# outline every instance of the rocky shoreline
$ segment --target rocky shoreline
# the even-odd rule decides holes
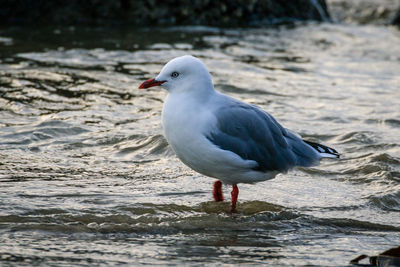
[[[206,0],[166,0],[162,1],[150,0],[88,0],[84,1],[74,0],[56,0],[52,1],[42,0],[0,0],[0,26],[22,26],[26,25],[43,26],[53,25],[62,26],[84,25],[91,26],[108,26],[113,25],[136,26],[164,26],[187,25],[198,25],[228,27],[254,27],[301,21],[330,21],[342,23],[371,24],[378,24],[382,25],[393,24],[400,25],[400,9],[398,0],[284,0],[222,0],[218,1]]]
[[[42,0],[32,0],[14,1],[0,0],[0,17],[4,18],[0,21],[0,25],[47,25],[51,24],[56,25],[122,25],[150,26],[169,25],[203,25],[228,27],[247,26],[261,26],[288,22],[313,20],[318,21],[328,21],[330,18],[325,0],[238,0],[234,1],[228,0],[215,1],[209,0],[198,0],[194,1],[184,0],[167,0],[163,1],[149,0],[89,0],[85,1],[73,0],[68,1],[56,0],[52,1]]]

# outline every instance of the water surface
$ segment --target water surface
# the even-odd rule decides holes
[[[8,266],[53,265],[57,266],[164,265],[188,265],[193,266],[243,264],[334,266],[348,265],[349,260],[360,254],[374,254],[400,244],[400,33],[398,29],[384,26],[363,26],[332,24],[307,24],[259,29],[223,29],[200,27],[180,27],[164,29],[119,30],[74,28],[44,29],[0,29],[0,38],[0,257],[1,263]],[[247,102],[258,105],[272,114],[286,127],[298,132],[305,138],[332,146],[342,154],[342,160],[324,160],[320,166],[308,169],[299,169],[255,185],[240,185],[238,214],[228,215],[229,203],[213,203],[211,192],[213,180],[196,173],[179,162],[163,137],[160,116],[165,92],[160,90],[137,90],[138,85],[144,80],[155,76],[169,59],[189,53],[202,59],[210,69],[216,89]],[[229,197],[230,187],[224,186],[225,197]]]

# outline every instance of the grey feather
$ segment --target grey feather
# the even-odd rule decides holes
[[[235,101],[230,105],[226,105],[215,111],[217,122],[217,129],[210,133],[207,137],[210,141],[222,149],[234,152],[242,158],[248,160],[255,160],[258,164],[256,170],[265,172],[268,171],[276,171],[285,172],[295,166],[311,166],[318,162],[319,157],[317,152],[310,146],[304,142],[297,136],[284,128],[269,114],[254,106]]]

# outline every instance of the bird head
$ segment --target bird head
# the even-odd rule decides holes
[[[164,66],[159,74],[155,78],[147,80],[140,85],[139,90],[156,86],[160,86],[165,89],[170,93],[180,92],[189,90],[193,91],[198,90],[206,90],[213,87],[210,74],[206,66],[197,58],[189,55],[179,57],[175,58],[170,61]]]

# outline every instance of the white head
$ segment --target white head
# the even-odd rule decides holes
[[[159,74],[156,78],[145,81],[139,87],[139,89],[149,88],[155,86],[160,86],[165,89],[170,93],[174,93],[190,91],[198,91],[196,92],[213,90],[211,76],[206,66],[198,59],[189,55],[179,57],[175,58],[170,61],[164,66]]]

